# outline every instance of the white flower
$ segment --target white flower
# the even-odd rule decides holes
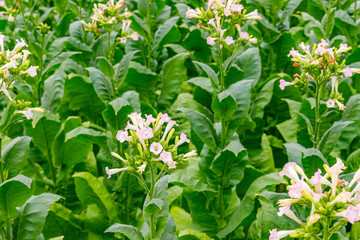
[[[27,50],[22,50],[23,54],[23,60],[22,60],[24,64],[25,62],[26,61],[29,54],[31,54],[31,52]]]
[[[240,32],[240,37],[241,39],[245,39],[245,40],[249,39],[249,33],[245,32]]]
[[[17,40],[16,39],[17,43],[14,48],[12,52],[12,55],[16,54],[21,48],[26,47],[28,46],[24,40],[24,39],[19,40],[21,41]]]
[[[281,217],[281,216],[285,214],[287,216],[301,225],[302,223],[290,209],[290,205],[282,207],[279,208],[279,212],[276,214]]]
[[[141,175],[145,170],[146,166],[146,163],[144,163],[139,167],[138,168],[137,172],[140,172]]]
[[[131,37],[133,41],[138,41],[139,37],[139,34],[137,33],[135,33],[130,36]]]
[[[341,111],[345,110],[345,105],[340,102],[336,99],[335,100],[335,101],[338,106],[339,110],[343,110]]]
[[[189,152],[184,155],[183,158],[188,158],[199,155],[196,153],[196,150],[193,150]]]
[[[348,218],[347,219],[348,221],[353,224],[357,221],[359,221],[360,208],[356,206],[351,205],[350,204],[346,210],[336,214],[335,216],[340,217]]]
[[[176,167],[177,162],[172,160],[170,161],[168,161],[167,164],[170,170],[171,169],[175,169]]]
[[[333,99],[329,99],[326,103],[327,107],[330,108],[334,108],[335,106],[335,101]]]
[[[2,80],[4,79],[0,79],[0,92],[3,92],[7,98],[11,101],[15,101],[11,98],[10,94],[7,89],[7,84]]]
[[[249,39],[249,42],[253,44],[256,44],[257,42],[257,38],[253,37],[254,38]]]
[[[202,13],[200,9],[198,8],[195,9],[195,10],[188,8],[187,12],[186,13],[186,17],[191,18],[197,18],[201,17],[199,15]]]
[[[352,49],[350,48],[352,47],[348,47],[347,44],[340,44],[340,46],[338,50],[337,49],[337,53],[341,53],[346,52]]]
[[[33,66],[32,66],[30,67],[29,68],[29,69],[25,71],[22,71],[23,74],[29,74],[31,78],[32,77],[35,77],[37,74],[37,67]]]
[[[141,137],[143,139],[151,139],[153,136],[153,129],[151,128],[142,128],[141,130],[137,131],[138,138],[139,137]]]
[[[270,230],[270,235],[269,240],[279,240],[286,237],[291,234],[295,234],[296,232],[296,230],[283,231],[279,231],[278,233],[277,229],[272,229],[274,230]]]
[[[0,42],[1,52],[4,53],[4,40],[5,36],[2,34],[0,34]]]
[[[214,46],[215,42],[216,38],[213,38],[209,36],[207,39],[207,44],[212,46],[213,44]]]
[[[11,13],[8,17],[8,22],[14,22],[15,18],[14,15],[13,17]]]
[[[179,125],[175,122],[177,121],[169,121],[166,127],[163,135],[161,140],[165,140],[166,137],[168,133],[174,125],[178,126]]]
[[[122,143],[126,141],[131,141],[131,139],[128,135],[128,131],[123,131],[121,130],[117,132],[116,139],[120,142]]]
[[[190,141],[187,137],[185,133],[181,133],[180,136],[180,140],[176,143],[177,144],[173,147],[176,148],[182,144],[186,142],[189,143]]]
[[[353,74],[353,70],[350,68],[348,67],[343,70],[341,71],[344,73],[345,77],[351,77]]]
[[[108,179],[114,174],[118,173],[122,171],[124,171],[131,170],[127,167],[123,168],[119,168],[109,169],[107,166],[105,169],[107,176],[108,174]]]
[[[150,147],[150,152],[154,153],[155,155],[159,155],[163,149],[163,147],[160,143],[156,142],[153,142]]]
[[[246,18],[249,19],[255,19],[260,20],[261,18],[262,17],[258,15],[258,11],[256,10],[250,13],[245,15]]]
[[[160,155],[159,161],[160,160],[161,160],[165,163],[167,163],[174,160],[172,158],[172,153],[170,152],[163,151]]]
[[[231,36],[227,36],[225,40],[226,44],[229,45],[233,44],[234,42],[233,38]]]

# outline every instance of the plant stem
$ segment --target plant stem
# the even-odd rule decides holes
[[[329,238],[329,229],[328,224],[329,226],[328,222],[328,218],[324,218],[326,219],[325,222],[322,223],[323,227],[323,240],[328,240]]]
[[[321,120],[320,117],[320,105],[321,91],[322,85],[316,83],[315,103],[315,123],[314,140],[314,145],[313,143],[314,148],[318,148],[319,139],[320,129]]]
[[[148,164],[150,165],[151,183],[151,187],[149,193],[149,203],[152,200],[153,196],[154,189],[155,185],[154,170],[152,166],[152,165]],[[153,239],[155,238],[156,226],[155,227],[154,217],[155,217],[151,212],[150,217],[150,238]]]
[[[220,71],[220,82],[221,86],[220,90],[221,92],[224,91],[224,75],[223,62],[222,49],[220,45],[220,43],[218,44],[219,48],[219,61],[220,61],[219,63],[220,67],[219,65]]]
[[[2,149],[2,136],[0,133],[0,179],[1,177],[0,182],[1,183],[5,181],[4,172],[2,158],[1,156],[2,152],[1,153]]]
[[[109,53],[108,52],[108,57],[110,64],[112,64],[111,61],[112,63],[111,54],[111,31],[109,31],[108,34],[108,40],[107,41],[108,45],[108,49]]]
[[[355,4],[354,11],[355,23],[357,19],[357,0],[355,0]]]

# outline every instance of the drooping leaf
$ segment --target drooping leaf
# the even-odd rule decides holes
[[[91,67],[87,68],[89,72],[90,78],[93,84],[95,91],[100,99],[104,102],[107,103],[112,99],[113,95],[113,88],[110,79],[104,75],[101,71],[95,68]]]
[[[129,225],[115,223],[104,232],[121,233],[123,234],[130,239],[137,240],[143,240],[144,238],[141,233],[136,227]]]

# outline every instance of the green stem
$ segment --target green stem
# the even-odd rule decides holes
[[[108,41],[107,39],[108,48],[109,54],[108,52],[108,57],[110,64],[112,64],[111,61],[112,63],[111,54],[111,31],[109,31],[108,34]]]
[[[166,168],[166,164],[164,164],[164,165],[157,177],[156,176],[155,183],[160,179],[161,175],[165,169]]]
[[[2,137],[0,133],[0,178],[1,176],[0,183],[1,183],[5,181],[4,172],[2,158],[1,156],[2,152],[1,154],[2,148],[1,150],[2,146]]]
[[[222,49],[220,45],[220,43],[218,44],[219,50],[219,55],[220,55],[219,57],[220,76],[221,77],[220,80],[221,87],[220,90],[222,93],[224,90],[224,73],[223,62]]]
[[[357,0],[355,0],[355,4],[354,11],[355,23],[357,19]]]
[[[320,117],[320,105],[321,91],[322,85],[319,85],[317,82],[316,86],[315,101],[315,123],[314,140],[314,145],[313,143],[314,148],[318,148],[320,131],[321,120]]]
[[[130,220],[129,216],[130,216],[129,212],[131,199],[130,190],[131,186],[130,185],[131,178],[130,180],[130,175],[128,175],[127,188],[127,196],[125,204],[125,220],[126,224],[130,224]]]
[[[155,185],[154,170],[151,164],[150,166],[151,182],[151,186],[149,194],[149,203],[152,200],[153,196],[154,189]],[[150,238],[153,239],[155,238],[156,229],[154,216],[155,217],[151,212],[150,219]]]
[[[329,238],[329,228],[328,219],[326,216],[324,222],[322,222],[323,228],[323,240],[328,240]]]

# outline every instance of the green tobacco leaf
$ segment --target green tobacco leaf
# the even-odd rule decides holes
[[[249,156],[249,160],[248,165],[250,165],[254,167],[264,173],[269,173],[274,171],[275,169],[274,158],[272,149],[267,135],[263,134],[261,138],[261,147],[253,149],[248,149]]]
[[[250,114],[252,119],[258,118],[262,119],[264,115],[264,110],[265,106],[269,104],[271,100],[273,93],[274,88],[274,84],[278,79],[279,78],[275,78],[267,83],[266,84],[260,91],[257,95],[254,102],[251,110],[251,114]]]
[[[131,28],[142,36],[145,37],[147,36],[151,42],[153,39],[151,35],[150,31],[147,24],[138,16],[136,14],[132,14],[132,15],[130,18],[130,20],[132,20]]]
[[[210,237],[205,233],[189,228],[181,231],[180,230],[179,236],[179,240],[195,239],[202,240],[214,240],[214,239]]]
[[[305,174],[310,178],[314,175],[314,173],[320,169],[321,169],[323,173],[324,171],[323,165],[328,163],[327,162],[321,152],[316,149],[306,149],[303,153],[303,157],[301,161]]]
[[[64,88],[66,76],[65,72],[58,70],[55,73],[45,80],[44,91],[43,95],[41,99],[42,107],[49,110],[53,112],[55,112],[59,109],[64,92]]]
[[[7,144],[6,144],[1,153],[2,160],[4,161],[4,168],[7,172],[7,178],[11,178],[16,176],[22,169],[27,160],[31,138],[27,136],[22,136],[24,137],[18,137],[14,139]]]
[[[162,25],[161,25],[155,33],[154,41],[153,44],[152,48],[153,50],[157,49],[160,45],[160,44],[167,35],[168,34],[169,34],[172,28],[176,26],[177,20],[178,22],[179,17],[173,17],[169,19]]]
[[[187,52],[182,54],[179,54],[169,59],[164,63],[162,75],[162,83],[161,92],[159,100],[159,106],[165,107],[173,103],[179,94],[183,83],[187,78],[187,70],[184,64],[188,56]]]
[[[46,67],[43,71],[43,76],[45,76],[47,72],[53,71],[60,67],[61,64],[67,59],[74,55],[79,54],[79,52],[64,52],[60,54],[53,59],[51,61]]]
[[[347,170],[350,172],[354,172],[358,170],[360,165],[360,149],[357,149],[357,150],[351,153],[346,160],[346,165],[348,168]]]
[[[69,108],[72,110],[79,110],[80,114],[84,115],[95,122],[96,122],[95,117],[102,112],[105,108],[105,106],[96,93],[93,85],[90,80],[86,79],[86,77],[79,75],[70,75],[68,79],[66,80],[65,85],[64,100],[69,102]]]
[[[153,72],[148,68],[136,62],[130,62],[128,71],[126,76],[125,81],[128,85],[133,86],[141,90],[149,91],[149,89],[154,89],[155,87],[155,83],[158,78],[157,74]]]
[[[237,104],[236,100],[232,97],[230,93],[226,91],[224,91],[215,96],[215,97],[212,103],[212,109],[214,113],[215,119],[215,121],[220,122],[224,116],[224,120],[227,121],[232,120],[234,114],[237,109]]]
[[[81,22],[80,21],[76,21],[72,23],[71,23],[69,28],[69,32],[70,36],[71,36],[78,39],[78,40],[82,40],[83,34],[84,36],[83,26]]]
[[[170,212],[174,219],[176,225],[176,229],[179,231],[185,230],[190,228],[192,219],[190,214],[187,212],[182,208],[174,205],[173,207],[172,205]]]
[[[235,59],[235,63],[245,72],[244,79],[251,80],[254,82],[252,84],[254,87],[260,78],[261,72],[261,62],[259,50],[258,48],[249,48],[243,53]]]
[[[189,82],[197,86],[210,93],[215,93],[214,88],[213,90],[212,84],[210,78],[200,77],[196,77],[188,80],[187,82]]]
[[[81,216],[76,214],[72,211],[61,204],[57,203],[53,203],[50,210],[52,212],[58,217],[62,219],[78,229],[81,229],[83,222],[83,220]]]
[[[87,68],[86,68],[89,72],[90,78],[93,84],[95,90],[100,99],[104,102],[107,103],[111,100],[114,93],[111,82],[108,77],[107,77],[99,70],[95,68],[91,67]]]
[[[288,161],[290,162],[294,162],[300,166],[302,166],[301,159],[302,161],[302,154],[306,149],[301,145],[297,143],[285,143],[284,146],[285,146],[288,157]]]
[[[297,130],[296,125],[292,119],[290,119],[288,120],[276,125],[276,127],[281,134],[285,140],[287,142],[291,143],[297,142],[296,134]]]
[[[128,118],[127,117],[130,113],[135,112],[140,112],[140,107],[139,94],[133,91],[129,91],[125,93],[120,97],[110,102],[107,106],[102,115],[103,115],[104,121],[108,123],[114,132],[115,133],[116,131],[124,128],[126,124]]]
[[[5,221],[6,213],[9,213],[11,217],[15,217],[17,214],[16,207],[22,206],[28,199],[32,194],[32,190],[31,185],[33,180],[29,178],[22,175],[17,175],[17,176],[7,180],[0,184],[0,212],[3,214],[0,214],[0,220]]]
[[[154,202],[155,205],[161,209],[157,210],[160,211],[155,215],[156,217],[156,223],[155,221],[156,229],[155,239],[158,240],[162,239],[161,237],[166,228],[168,224],[169,208],[168,196],[167,192],[168,186],[168,176],[166,175],[163,177],[158,181],[156,183],[154,188],[153,199],[157,199],[161,200],[162,203],[160,207],[160,201],[156,201],[157,203]],[[144,214],[144,218],[146,222],[147,228],[145,233],[143,232],[145,238],[148,239],[148,238],[150,234],[149,230],[150,222],[150,217],[146,212],[146,208],[149,204],[152,201],[149,201],[149,197],[148,194],[145,200],[143,210]],[[144,226],[143,229],[144,231]]]
[[[340,137],[341,133],[345,127],[354,122],[352,121],[347,121],[345,122],[338,122],[334,123],[332,127],[324,133],[319,143],[318,149],[322,152],[325,157],[325,158],[329,155],[336,145],[338,140]]]
[[[168,217],[165,229],[161,236],[161,240],[178,240],[178,238],[176,232],[176,227],[175,222],[171,214],[169,214]]]
[[[52,115],[49,113],[45,112],[43,113],[36,113],[35,112],[32,125],[29,121],[25,121],[26,130],[26,134],[32,137],[34,143],[43,154],[46,157],[50,158],[50,153],[53,142],[55,137],[59,131],[62,124]]]
[[[203,172],[199,170],[198,161],[199,160],[190,159],[189,161],[189,165],[185,168],[180,169],[176,169],[170,176],[169,174],[169,183],[176,184],[176,185],[185,186],[189,188],[193,191],[199,192],[203,191],[207,191],[216,192],[216,190],[210,187],[207,183],[206,177],[204,173]],[[191,175],[191,178],[187,177]]]
[[[146,214],[150,215],[154,215],[156,216],[160,211],[162,207],[163,203],[162,199],[154,198],[149,202],[148,202],[146,206],[144,207]]]
[[[302,0],[290,0],[286,6],[282,14],[280,22],[283,23],[284,23],[284,22],[287,18],[291,16],[291,15],[300,4],[301,4]]]
[[[144,238],[142,234],[136,227],[129,225],[115,223],[106,230],[105,233],[108,232],[117,233],[121,233],[131,240],[143,240]]]
[[[204,115],[196,111],[189,109],[183,108],[179,108],[178,110],[183,112],[186,116],[190,122],[192,127],[197,134],[204,143],[209,146],[209,148],[213,150],[214,152],[217,148],[216,139],[216,133],[212,122]]]
[[[61,197],[57,195],[50,193],[43,193],[37,196],[32,196],[19,210],[19,219],[16,225],[16,239],[23,240],[29,240],[38,239],[43,229],[45,222],[46,217],[48,213],[53,202],[58,201]]]
[[[111,63],[110,63],[108,59],[102,56],[97,58],[98,60],[99,69],[103,72],[104,75],[110,79],[112,79],[114,75],[115,72],[113,67]]]
[[[116,70],[115,79],[116,83],[116,89],[118,89],[121,84],[125,79],[129,70],[130,62],[134,56],[138,51],[132,51],[123,56],[123,57]]]
[[[272,173],[267,175],[260,177],[253,182],[250,186],[244,197],[241,202],[240,205],[230,219],[227,226],[218,232],[217,236],[220,238],[224,238],[225,237],[236,229],[244,220],[247,217],[251,214],[254,208],[256,195],[258,193],[268,186],[274,185],[286,182],[280,177],[278,173]]]
[[[212,68],[205,64],[201,62],[194,61],[195,64],[199,65],[200,68],[207,74],[211,81],[212,88],[216,91],[219,88],[217,87],[219,80],[218,82],[218,78],[215,72]]]
[[[75,187],[76,193],[81,202],[85,205],[96,204],[109,218],[111,222],[115,222],[119,221],[117,209],[113,201],[112,195],[108,192],[102,181],[94,176],[88,172],[79,172],[81,173],[76,173],[72,176],[75,178]]]

